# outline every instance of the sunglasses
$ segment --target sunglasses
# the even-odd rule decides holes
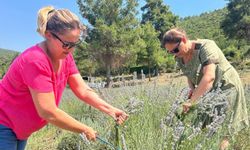
[[[77,42],[73,43],[75,42],[66,42],[60,39],[55,33],[51,32],[52,35],[62,43],[62,48],[66,49],[70,49],[79,45],[82,41],[80,38]]]
[[[167,52],[171,54],[175,54],[179,53],[180,49],[179,51],[179,46],[181,42],[178,42],[177,46],[172,50]]]

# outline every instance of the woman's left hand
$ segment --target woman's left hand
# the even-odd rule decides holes
[[[127,114],[123,111],[119,109],[115,108],[115,110],[114,108],[111,116],[116,120],[116,121],[119,125],[122,124],[126,119],[127,121],[127,119],[129,115]]]

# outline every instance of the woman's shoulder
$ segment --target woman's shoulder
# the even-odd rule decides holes
[[[69,53],[67,57],[66,57],[64,61],[66,64],[70,64],[75,63],[74,57],[72,53]]]
[[[218,53],[216,52],[221,51],[219,47],[218,46],[215,41],[208,39],[198,39],[197,42],[201,44],[201,46],[199,50],[200,50],[200,53],[204,53],[204,55],[211,55],[213,53]]]
[[[24,62],[30,62],[28,63],[35,62],[47,62],[47,57],[43,50],[42,51],[42,47],[41,49],[38,45],[39,44],[32,46],[24,51],[20,56],[22,60],[26,61]]]
[[[215,41],[207,39],[201,39],[197,40],[202,45],[200,49],[199,48],[200,53],[199,51],[199,57],[201,61],[203,64],[206,63],[212,63],[210,62],[216,63],[218,62],[220,57],[219,52],[221,51],[220,49],[215,42]]]
[[[22,52],[18,58],[17,63],[18,66],[22,68],[27,68],[34,67],[43,68],[47,70],[51,69],[50,68],[50,63],[48,59],[48,57],[44,52],[38,45],[35,45],[27,49],[23,52]]]
[[[215,45],[213,46],[217,45],[216,44],[214,40],[206,39],[197,39],[196,42],[201,44],[202,46],[203,47],[207,47]]]

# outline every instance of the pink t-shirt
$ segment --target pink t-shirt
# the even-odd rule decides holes
[[[54,92],[56,105],[58,106],[60,100],[64,89],[67,83],[67,78],[71,75],[79,72],[74,61],[72,54],[69,54],[65,59],[61,61],[61,67],[57,73],[53,72],[52,64],[49,58],[43,50],[37,45],[28,49],[18,56],[12,64],[4,77],[0,82],[0,124],[4,125],[12,129],[16,134],[17,138],[22,140],[27,138],[34,132],[38,130],[47,124],[47,123],[44,119],[40,118],[34,104],[28,86],[35,90],[39,92]]]

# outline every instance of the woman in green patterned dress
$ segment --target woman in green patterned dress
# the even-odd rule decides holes
[[[195,104],[198,99],[208,91],[215,89],[218,85],[218,83],[222,83],[221,88],[223,90],[233,88],[236,90],[235,98],[230,101],[230,109],[232,109],[233,114],[231,114],[232,120],[230,132],[236,133],[245,128],[249,126],[248,116],[244,91],[241,81],[238,74],[231,64],[227,60],[221,50],[214,41],[206,39],[193,40],[189,40],[184,30],[177,28],[173,28],[165,33],[163,37],[163,45],[167,50],[170,53],[174,55],[179,67],[180,67],[185,76],[187,76],[189,86],[191,90],[189,100],[183,104],[183,109],[184,113],[187,113],[192,105]],[[229,146],[228,140],[224,139],[221,143],[220,149],[224,149]]]

